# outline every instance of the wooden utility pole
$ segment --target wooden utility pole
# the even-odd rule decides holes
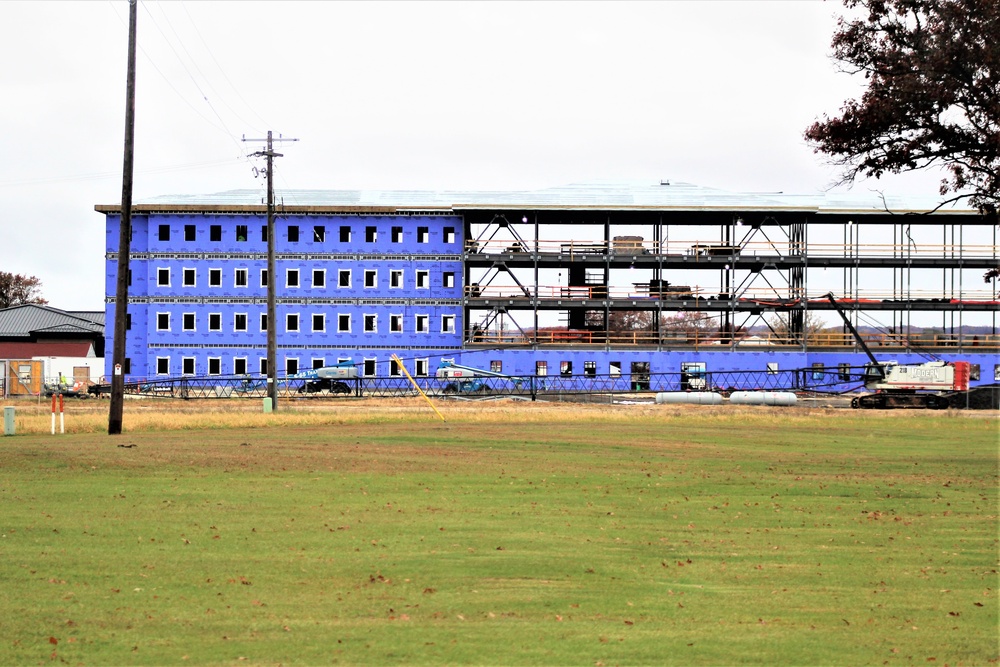
[[[125,122],[123,178],[117,270],[117,282],[114,323],[110,412],[108,426],[108,435],[117,435],[122,433],[126,352],[129,258],[130,253],[134,139],[135,101],[137,0],[129,0],[129,30]]]
[[[268,244],[267,259],[267,393],[271,400],[272,411],[278,411],[277,396],[277,329],[275,297],[277,280],[275,264],[275,215],[273,181],[273,159],[283,155],[274,152],[272,131],[268,130],[266,139],[248,139],[244,136],[242,141],[266,141],[266,150],[253,153],[254,156],[262,156],[266,158],[267,202],[267,240]],[[298,141],[298,139],[287,139],[280,136],[276,141]]]

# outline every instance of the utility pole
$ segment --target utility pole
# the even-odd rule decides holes
[[[277,342],[277,329],[275,297],[277,279],[275,265],[275,215],[273,181],[273,159],[284,155],[273,152],[273,142],[272,131],[268,130],[266,139],[247,139],[244,134],[242,140],[255,142],[266,141],[266,150],[256,152],[251,155],[266,158],[267,200],[267,277],[267,393],[271,400],[272,410],[277,411],[277,356],[276,352]],[[298,139],[287,139],[279,135],[278,141],[298,141]]]
[[[129,259],[130,254],[133,171],[135,105],[136,45],[137,0],[129,0],[129,28],[127,73],[123,178],[117,269],[117,280],[113,342],[111,394],[108,428],[108,435],[118,435],[122,432],[126,346]]]

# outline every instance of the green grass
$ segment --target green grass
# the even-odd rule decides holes
[[[551,419],[457,415],[448,424],[378,411],[340,424],[133,433],[117,438],[85,433],[56,437],[34,435],[0,439],[0,603],[0,664],[149,664],[374,664],[980,665],[998,661],[997,420],[925,413],[866,415],[846,413],[639,411],[631,418],[596,409],[552,412]]]

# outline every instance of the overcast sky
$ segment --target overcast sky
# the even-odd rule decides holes
[[[829,188],[838,172],[802,140],[803,129],[824,113],[835,114],[846,98],[858,96],[864,80],[839,73],[828,52],[840,5],[836,2],[303,2],[200,2],[140,2],[138,24],[135,198],[262,187],[241,137],[263,137],[269,129],[301,141],[281,146],[277,188],[466,189],[532,189],[597,180],[684,181],[728,190],[812,193]],[[124,0],[109,2],[2,2],[0,7],[5,39],[0,40],[3,147],[0,180],[5,215],[0,227],[0,270],[37,275],[52,306],[96,311],[104,308],[104,219],[93,206],[121,202],[128,5]],[[934,194],[939,176],[917,174],[854,186],[857,192],[879,189],[891,194]]]

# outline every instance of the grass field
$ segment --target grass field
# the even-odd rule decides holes
[[[987,665],[998,661],[998,419],[993,415],[955,413],[517,404],[445,405],[446,424],[413,402],[345,402],[260,415],[249,404],[128,403],[123,437],[106,436],[106,405],[71,405],[64,436],[49,436],[46,408],[18,403],[18,436],[0,439],[0,664],[159,664],[932,665]]]

